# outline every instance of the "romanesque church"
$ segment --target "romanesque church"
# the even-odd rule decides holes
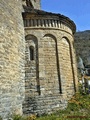
[[[65,109],[67,106],[68,100],[73,96],[77,89],[77,73],[75,56],[75,52],[73,44],[74,42],[74,34],[76,30],[76,26],[75,26],[74,22],[67,17],[63,15],[55,13],[48,12],[41,10],[40,0],[18,0],[20,1],[14,0],[1,0],[0,3],[0,115],[4,119],[10,114],[34,114],[41,115],[53,112],[60,109]]]

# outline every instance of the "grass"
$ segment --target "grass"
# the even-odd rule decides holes
[[[68,106],[66,110],[62,110],[55,113],[51,115],[43,116],[39,118],[36,118],[36,120],[90,120],[90,95],[82,95],[79,93],[78,93],[74,95],[70,101],[69,100]]]

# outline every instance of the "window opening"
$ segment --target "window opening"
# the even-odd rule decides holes
[[[34,60],[34,47],[32,46],[29,47],[30,55],[30,60]]]
[[[32,3],[31,0],[26,0],[26,5],[29,7],[34,8]]]

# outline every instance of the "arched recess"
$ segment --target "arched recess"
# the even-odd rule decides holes
[[[44,61],[45,71],[44,69],[45,73],[45,82],[44,86],[43,86],[46,91],[47,95],[48,93],[52,94],[57,93],[61,93],[61,83],[59,67],[59,63],[58,52],[57,45],[57,41],[56,37],[51,34],[46,34],[43,38],[43,51],[44,57],[43,55],[44,59]]]
[[[72,49],[74,49],[73,41],[72,43],[70,43],[69,39],[67,37],[62,37],[66,39],[69,45],[69,50],[70,50],[71,68],[72,68],[72,75],[73,75],[73,84],[74,84],[74,89],[76,93],[75,75],[74,75],[74,68],[73,68],[73,55],[72,55],[73,53],[72,53]],[[73,46],[73,48],[71,46]],[[71,44],[72,44],[72,45]]]
[[[26,91],[30,94],[30,93],[34,95],[37,95],[37,93],[40,94],[40,89],[39,74],[39,66],[38,51],[38,42],[37,38],[33,35],[30,34],[25,37],[26,43],[25,58],[26,62],[25,67],[25,78],[26,82],[25,80],[26,84],[25,83],[26,87]]]
[[[71,90],[71,94],[73,91],[73,86],[75,89],[74,75],[73,64],[72,55],[72,51],[70,42],[68,38],[66,37],[61,37],[63,38],[59,41],[58,46],[59,52],[60,64],[62,77],[63,85],[62,89],[64,90],[62,90],[65,94],[67,92],[68,94]]]

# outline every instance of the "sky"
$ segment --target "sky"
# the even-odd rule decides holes
[[[90,30],[90,0],[41,0],[41,9],[49,12],[55,13],[59,13],[68,17],[72,20],[73,20],[76,25],[77,31],[81,31]]]

